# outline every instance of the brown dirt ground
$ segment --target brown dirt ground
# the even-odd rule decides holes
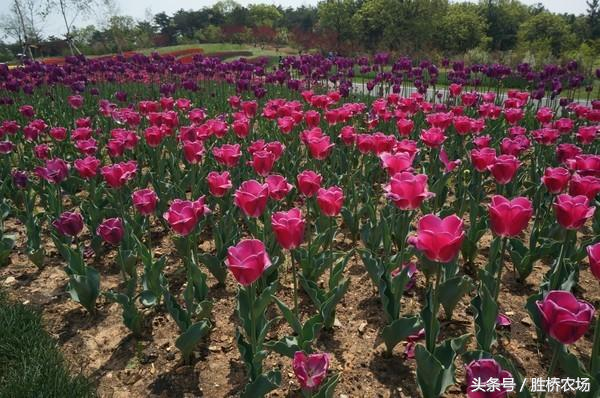
[[[234,313],[236,284],[230,277],[225,287],[217,287],[214,278],[209,281],[214,307],[212,312],[214,328],[209,336],[197,349],[191,365],[185,365],[174,343],[178,331],[173,319],[162,309],[145,310],[147,336],[136,341],[123,325],[119,306],[100,298],[97,307],[97,314],[91,316],[79,305],[71,300],[65,290],[67,279],[62,261],[49,240],[45,243],[50,252],[46,266],[39,271],[23,252],[25,245],[24,227],[10,220],[7,224],[9,231],[18,235],[18,249],[11,257],[9,265],[0,269],[0,282],[14,300],[31,305],[41,311],[48,331],[56,340],[75,372],[83,372],[96,384],[100,397],[233,397],[243,388],[245,374],[234,339],[236,320]],[[330,332],[322,332],[315,349],[332,353],[332,370],[342,374],[335,396],[356,397],[419,397],[416,381],[414,360],[404,358],[405,342],[397,346],[392,357],[387,357],[378,333],[385,323],[378,296],[361,262],[353,258],[345,271],[352,284],[337,310],[338,325]],[[507,259],[500,299],[501,311],[512,319],[512,327],[501,333],[498,350],[513,361],[527,377],[545,376],[549,360],[548,348],[537,344],[535,329],[524,307],[527,296],[535,292],[548,266],[538,262],[525,286],[513,278],[511,263]],[[265,369],[281,367],[283,377],[281,387],[270,396],[300,396],[291,368],[291,360],[272,353],[266,360]],[[470,298],[466,297],[459,304],[451,322],[442,321],[442,336],[455,336],[474,332],[472,317],[468,312]],[[94,266],[102,273],[102,290],[118,287],[121,279],[112,251]],[[599,307],[598,283],[583,264],[577,293]],[[417,274],[417,286],[404,297],[403,313],[418,313],[425,290],[425,281],[422,274]],[[590,332],[571,349],[584,361],[589,361],[592,337]],[[464,365],[457,361],[457,383],[448,389],[446,396],[464,396]],[[156,255],[174,253],[174,248],[167,233],[156,230],[160,245],[156,250]],[[491,236],[485,235],[481,242],[477,265],[484,265]],[[291,304],[291,280],[287,279],[277,294]],[[167,275],[172,275],[182,262],[173,254],[168,256]],[[336,244],[338,250],[347,249],[352,243],[339,233]],[[269,337],[283,336],[290,330],[281,322]],[[312,309],[308,297],[301,296],[303,309],[307,315]],[[16,280],[8,285],[6,279],[12,276]],[[472,338],[470,348],[476,347]],[[178,284],[170,279],[172,286]]]

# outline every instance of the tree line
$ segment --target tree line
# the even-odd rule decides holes
[[[481,0],[476,3],[457,3],[446,0],[323,0],[315,6],[286,7],[263,4],[242,5],[232,0],[224,0],[198,10],[179,10],[172,15],[162,12],[138,20],[120,13],[114,0],[11,0],[10,14],[2,17],[1,29],[8,44],[3,45],[4,58],[19,53],[32,56],[36,49],[40,55],[63,55],[71,53],[100,54],[179,44],[224,42],[260,46],[291,46],[302,52],[312,50],[350,55],[388,51],[423,57],[464,56],[475,62],[526,60],[537,64],[567,57],[584,58],[593,64],[600,54],[600,0],[587,0],[587,13],[579,15],[551,13],[541,4],[528,6],[517,0]],[[63,36],[44,36],[41,27],[51,13],[57,13],[64,22]],[[101,16],[98,25],[77,26],[75,21],[95,13]]]

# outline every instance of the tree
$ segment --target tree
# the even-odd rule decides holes
[[[490,50],[505,51],[515,48],[517,41],[517,36],[520,25],[528,19],[532,13],[536,10],[535,6],[530,9],[518,0],[481,0],[479,4],[480,6],[480,14],[486,19],[487,27],[486,35],[491,39],[490,46]]]
[[[77,19],[81,17],[91,15],[94,9],[97,5],[95,0],[48,0],[48,7],[55,10],[59,13],[64,23],[65,31],[65,39],[72,55],[76,52],[80,55],[80,51],[74,42],[72,33],[74,24]]]
[[[487,28],[485,20],[477,11],[477,6],[466,3],[461,4],[454,4],[449,7],[447,12],[441,19],[436,34],[436,41],[439,47],[444,51],[456,54],[465,52],[482,44],[487,40],[485,33]]]
[[[280,11],[277,7],[273,5],[259,4],[250,4],[248,7],[251,22],[255,27],[264,26],[274,28],[278,26],[283,17],[282,13]]]
[[[548,48],[554,57],[559,57],[564,50],[572,48],[576,40],[569,26],[564,19],[557,15],[547,12],[543,12],[534,16],[522,24],[519,30],[518,35],[519,45],[523,48]]]
[[[355,13],[360,7],[360,3],[355,0],[326,0],[318,3],[318,12],[319,20],[318,24],[321,31],[333,34],[335,38],[335,50],[339,53],[344,45],[351,44],[354,40],[354,32],[352,22],[352,18]]]
[[[9,9],[10,14],[2,17],[2,22],[0,22],[0,27],[6,36],[13,38],[19,43],[22,50],[22,54],[26,54],[33,59],[32,47],[42,39],[41,31],[40,27],[43,23],[48,14],[48,9],[45,4],[38,0],[13,0]]]
[[[154,16],[154,22],[157,26],[161,35],[164,37],[167,43],[165,44],[172,44],[176,42],[176,36],[177,30],[173,22],[171,17],[164,12],[160,12]]]
[[[592,39],[596,39],[600,38],[600,0],[587,0],[586,3],[588,7],[587,12],[587,20],[589,25],[590,33]]]

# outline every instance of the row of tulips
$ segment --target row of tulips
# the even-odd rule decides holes
[[[181,331],[175,342],[185,360],[212,328],[208,281],[213,277],[221,289],[229,272],[238,283],[236,341],[249,378],[244,396],[262,396],[281,383],[279,369],[263,370],[264,359],[271,351],[289,357],[305,395],[331,396],[340,375],[328,373],[329,355],[314,352],[319,333],[332,330],[338,305],[350,288],[345,267],[360,258],[379,295],[386,324],[380,332],[388,353],[405,340],[416,363],[418,385],[424,397],[438,397],[453,383],[457,357],[467,364],[467,382],[510,374],[520,386],[525,375],[498,349],[496,328],[511,321],[503,314],[502,292],[509,257],[514,277],[524,284],[540,259],[550,266],[526,305],[536,326],[540,347],[552,347],[553,357],[548,375],[555,375],[557,365],[570,377],[589,378],[592,391],[598,391],[600,334],[596,325],[591,360],[586,365],[567,348],[590,331],[595,311],[591,304],[573,296],[583,261],[587,254],[592,274],[600,278],[600,217],[594,210],[600,188],[600,157],[597,153],[599,106],[576,105],[554,109],[539,106],[527,93],[513,92],[503,101],[491,92],[456,96],[443,103],[430,103],[421,95],[366,98],[364,102],[345,102],[338,92],[286,92],[287,97],[246,100],[230,91],[213,97],[182,90],[178,99],[167,97],[117,104],[83,94],[69,95],[58,87],[40,87],[29,99],[34,105],[19,103],[2,106],[0,136],[3,218],[19,218],[27,235],[26,254],[40,268],[50,251],[45,236],[49,236],[65,262],[70,296],[94,314],[101,294],[122,306],[124,324],[138,337],[146,330],[141,307],[165,308]],[[440,315],[451,321],[458,304],[470,298],[477,349],[467,349],[471,335],[448,338],[441,328]],[[122,289],[102,292],[95,261],[109,250],[114,250],[124,283]],[[186,281],[181,291],[173,289],[166,268],[177,261],[171,256],[158,256],[156,235],[170,230]],[[401,304],[421,273],[426,287],[419,313],[406,313]],[[266,339],[275,322],[267,314],[275,306],[290,327],[292,335]],[[487,263],[480,267],[481,238],[490,231],[492,236]],[[6,261],[14,248],[14,240],[3,231],[0,259]],[[62,107],[48,109],[43,89],[60,99]],[[340,234],[352,241],[351,249],[341,252]],[[300,308],[298,295],[309,297],[310,308]],[[282,287],[290,275],[293,288],[288,295]],[[149,88],[132,86],[137,94]],[[525,388],[519,396],[531,396]]]

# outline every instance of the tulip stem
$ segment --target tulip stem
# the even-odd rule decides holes
[[[291,250],[290,251],[290,257],[292,270],[293,288],[294,310],[295,315],[298,320],[299,321],[300,321],[299,316],[298,295],[298,285],[296,272],[296,266],[293,254]]]
[[[555,342],[554,344],[551,362],[548,372],[548,379],[550,379],[554,373],[558,361],[559,353],[561,349],[562,344]],[[540,396],[540,398],[544,398],[546,395],[546,391],[544,391]]]
[[[600,314],[598,314],[594,332],[594,339],[591,358],[590,359],[590,374],[595,378],[600,370]]]
[[[499,262],[498,267],[498,272],[496,284],[495,296],[495,300],[497,303],[499,295],[499,294],[501,287],[502,279],[501,281],[504,264],[504,256],[506,248],[507,240],[508,240],[505,236],[501,241],[501,246],[499,254],[499,258],[496,260]]]
[[[257,354],[256,329],[255,310],[254,305],[256,293],[256,287],[254,282],[248,286],[249,302],[250,332],[250,342],[252,349],[252,353],[253,357]],[[252,369],[251,380],[255,380],[258,375],[253,365],[251,368]]]

